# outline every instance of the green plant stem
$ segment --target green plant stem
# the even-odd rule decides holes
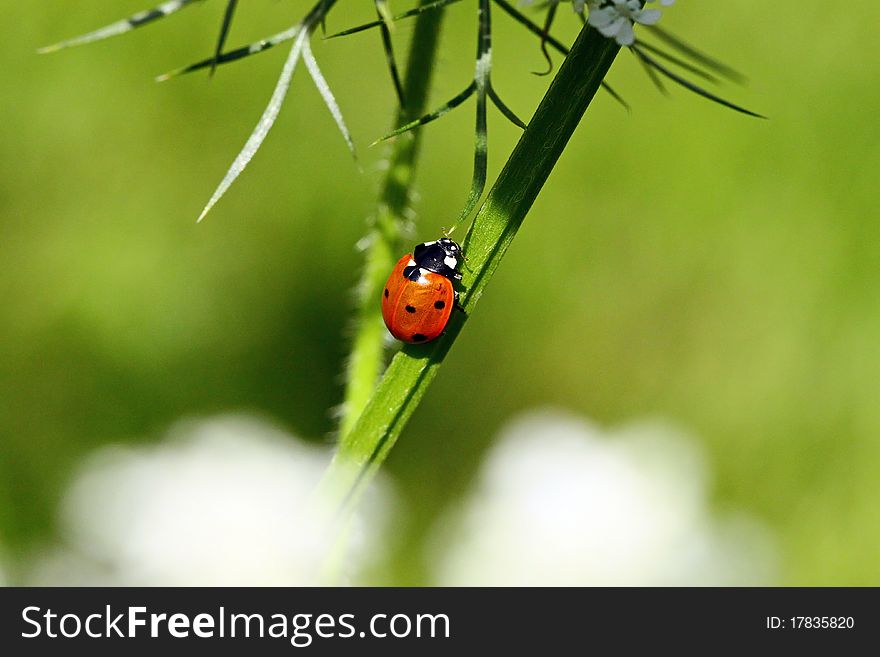
[[[379,198],[375,219],[366,238],[365,264],[357,294],[356,330],[347,368],[347,378],[339,430],[342,442],[351,431],[372,395],[385,361],[385,329],[378,301],[389,272],[401,254],[401,236],[415,175],[420,143],[420,130],[414,130],[400,137],[393,143],[387,173]],[[399,110],[394,126],[402,125],[423,114],[425,110],[444,13],[443,9],[419,13],[411,43],[403,92],[408,104]]]
[[[472,312],[490,279],[607,73],[620,48],[612,41],[585,25],[495,183],[462,244],[469,263],[464,269],[462,305],[468,315]],[[361,492],[394,445],[404,426],[423,397],[468,317],[463,313],[455,313],[444,337],[426,345],[409,345],[396,355],[353,429],[345,435],[319,489],[323,499],[339,506],[344,513],[354,507]]]

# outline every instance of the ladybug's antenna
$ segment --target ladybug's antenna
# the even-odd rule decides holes
[[[469,259],[462,248],[459,252],[460,256],[463,260],[462,266],[470,272],[474,271],[468,266]],[[452,230],[448,231],[451,235]],[[447,236],[448,238],[448,233]]]

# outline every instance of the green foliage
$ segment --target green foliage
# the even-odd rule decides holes
[[[421,401],[463,325],[467,314],[472,311],[551,172],[610,67],[619,48],[615,43],[585,27],[546,94],[529,125],[498,177],[497,181],[462,244],[467,260],[462,284],[465,289],[460,301],[464,311],[455,315],[444,337],[428,345],[407,345],[393,360],[369,403],[351,431],[343,435],[331,468],[324,483],[324,493],[353,504],[375,470],[385,460],[411,415]]]
[[[628,115],[602,95],[594,102],[478,307],[385,466],[410,504],[412,523],[399,531],[391,582],[412,585],[426,581],[421,540],[434,519],[463,491],[500,423],[522,409],[551,402],[608,425],[649,415],[667,417],[691,429],[707,449],[715,477],[715,503],[758,513],[781,538],[785,584],[872,584],[880,580],[880,530],[875,520],[880,461],[876,334],[880,329],[875,173],[880,163],[873,135],[880,56],[865,47],[880,17],[880,7],[830,14],[820,5],[803,5],[784,22],[757,20],[749,3],[699,3],[668,13],[668,27],[733,60],[754,79],[747,98],[773,120],[747,121],[670,89],[668,101],[649,86],[633,57],[619,57],[610,78],[634,110]],[[212,221],[195,228],[190,221],[258,117],[283,62],[276,50],[218,69],[211,84],[199,77],[151,87],[149,76],[215,50],[223,3],[211,3],[120,39],[46,59],[32,55],[37,46],[108,20],[107,3],[88,2],[69,13],[45,3],[12,3],[5,8],[4,83],[17,93],[0,108],[0,206],[6,246],[0,276],[5,315],[0,329],[0,540],[13,556],[28,556],[53,537],[58,495],[82,456],[99,444],[153,439],[180,416],[238,408],[270,414],[300,434],[321,442],[336,426],[325,410],[343,398],[338,368],[350,345],[339,337],[351,320],[349,291],[357,282],[362,259],[352,250],[385,176],[375,172],[378,153],[361,149],[365,175],[359,176],[318,96],[303,77],[247,179],[232,189]],[[312,45],[358,145],[385,133],[395,105],[378,32]],[[456,111],[424,130],[417,240],[433,238],[453,220],[470,179],[472,118]],[[527,114],[548,83],[528,73],[545,67],[538,40],[496,12],[494,78],[511,106]],[[450,10],[430,108],[456,92],[472,64],[473,12]],[[262,2],[258,11],[237,11],[229,42],[256,42],[290,20],[290,3]],[[521,131],[499,121],[487,164],[492,179]],[[372,3],[355,3],[353,18],[327,31],[375,18]],[[553,29],[561,43],[571,43],[575,27],[559,19]],[[400,27],[392,38],[405,43],[410,28]],[[140,0],[126,0],[125,11],[141,9]]]
[[[346,386],[340,416],[339,436],[344,437],[350,432],[372,395],[385,364],[385,345],[387,332],[377,303],[390,271],[399,256],[411,206],[416,169],[420,148],[421,132],[415,131],[395,141],[392,148],[374,220],[365,239],[364,266],[357,292],[357,303],[355,329],[346,371]],[[397,123],[406,123],[411,117],[423,114],[432,80],[443,15],[442,11],[423,12],[417,20],[408,58],[405,84],[397,96],[408,98],[408,103],[397,111]]]

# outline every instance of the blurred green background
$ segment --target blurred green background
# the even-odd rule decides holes
[[[659,95],[632,56],[623,51],[608,78],[634,108],[630,115],[606,95],[598,96],[519,234],[505,261],[386,466],[412,514],[396,543],[393,584],[424,582],[426,565],[418,544],[433,520],[468,486],[493,435],[518,410],[551,403],[609,425],[647,416],[669,418],[703,440],[714,471],[713,504],[747,510],[771,527],[779,541],[783,585],[880,585],[880,226],[875,208],[880,160],[880,54],[868,46],[880,19],[878,3],[860,2],[857,11],[831,12],[823,3],[803,3],[782,13],[756,3],[681,2],[666,13],[663,24],[750,75],[747,88],[727,87],[722,94],[770,117],[767,122],[740,116],[673,87],[671,99]],[[4,102],[0,104],[0,224],[2,228],[0,370],[0,543],[13,564],[53,539],[57,503],[80,457],[109,442],[155,440],[176,418],[238,409],[271,417],[306,440],[330,441],[360,260],[355,247],[373,210],[384,151],[366,146],[389,128],[395,105],[377,33],[366,33],[314,46],[359,147],[364,172],[359,172],[313,86],[299,69],[280,119],[253,163],[202,225],[195,218],[261,114],[284,59],[286,47],[222,68],[212,80],[200,74],[156,85],[153,76],[211,53],[224,3],[206,3],[123,37],[43,57],[35,49],[144,8],[143,0],[67,2],[5,2],[0,55]],[[414,241],[433,239],[460,209],[470,180],[473,100],[425,130]],[[530,74],[545,67],[536,39],[495,10],[495,84],[518,114],[529,117],[549,80]],[[459,92],[473,73],[474,9],[466,2],[449,8],[431,105]],[[253,0],[239,10],[229,44],[249,42],[291,26],[312,3]],[[517,131],[494,112],[490,117],[490,182],[515,142]],[[331,16],[331,32],[371,18],[370,3],[347,3]],[[571,38],[577,25],[563,10],[560,35]],[[401,56],[413,26],[408,23],[395,34]]]

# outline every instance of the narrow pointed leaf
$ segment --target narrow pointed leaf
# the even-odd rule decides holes
[[[423,12],[444,7],[461,0],[437,0],[437,1],[423,5],[417,7],[392,17],[391,22],[396,22],[411,17],[413,17]],[[384,20],[380,19],[359,25],[330,35],[324,38],[329,39],[346,36],[370,29],[381,26]]]
[[[493,86],[490,85],[488,89],[488,96],[495,106],[501,111],[503,115],[515,125],[525,130],[527,126],[502,100],[495,90]]]
[[[279,44],[294,38],[298,35],[301,24],[310,32],[316,26],[335,4],[337,0],[319,0],[300,23],[284,31],[250,44],[222,54],[218,57],[209,57],[193,64],[157,76],[156,80],[161,82],[180,75],[215,65],[221,65],[263,52]]]
[[[474,82],[476,89],[476,110],[474,156],[474,164],[471,187],[465,205],[458,219],[447,232],[451,234],[458,224],[467,218],[476,206],[484,190],[487,177],[487,159],[488,145],[487,122],[487,96],[491,86],[491,77],[492,55],[490,0],[479,0],[478,20],[479,25]]]
[[[332,39],[351,35],[377,27],[379,27],[383,24],[383,20],[375,20],[338,32],[324,36],[323,39]]]
[[[689,62],[674,55],[650,43],[637,39],[635,44],[639,47],[683,69],[708,81],[716,84],[720,82],[719,79],[710,73],[694,65]]]
[[[631,112],[631,107],[621,95],[610,85],[603,81],[600,86],[606,92],[616,101],[628,112]]]
[[[223,65],[253,55],[261,53],[273,47],[296,37],[301,27],[297,25],[289,29],[243,47],[223,53],[218,57],[210,57],[199,61],[187,66],[167,72],[157,77],[156,81],[164,81],[174,77],[216,65]]]
[[[370,145],[374,145],[381,142],[425,124],[429,123],[439,118],[461,104],[475,92],[477,85],[473,82],[464,89],[464,90],[442,106],[436,110],[427,114],[388,133]]]
[[[763,116],[724,99],[706,90],[674,73],[649,56],[637,46],[632,46],[631,50],[637,54],[643,61],[671,80],[700,96],[740,113],[759,118],[767,118]]]
[[[215,71],[229,32],[237,4],[238,0],[228,0],[220,32],[215,50],[214,57],[211,67],[211,75]]]
[[[744,75],[729,66],[702,52],[665,29],[656,24],[654,25],[644,26],[658,37],[683,54],[707,68],[732,81],[740,83],[744,83],[746,79]]]
[[[389,29],[392,29],[392,24],[394,19],[389,6],[388,0],[374,0],[378,16]]]
[[[172,14],[199,0],[170,0],[150,9],[139,12],[129,17],[113,23],[94,31],[48,46],[38,49],[39,54],[44,54],[57,51],[66,48],[90,43],[119,35],[148,24]]]
[[[465,205],[458,219],[449,231],[450,235],[457,225],[468,217],[481,197],[484,190],[487,177],[487,158],[488,146],[487,123],[487,92],[479,90],[477,94],[474,158],[474,164],[471,187]]]
[[[322,74],[312,53],[309,39],[307,38],[303,41],[302,48],[302,56],[305,64],[317,88],[329,110],[349,149],[354,157],[356,155],[354,144],[337,102],[328,84]]]
[[[391,37],[392,17],[386,0],[376,0],[376,7],[377,13],[382,21],[380,28],[384,53],[398,101],[402,108],[405,104],[404,93],[395,58]]]
[[[257,125],[197,220],[200,222],[220,199],[249,163],[265,139],[276,119],[287,94],[296,65],[302,54],[303,47],[308,38],[308,28],[300,27],[299,33],[294,41],[268,105]]]
[[[653,67],[640,57],[636,57],[651,81],[657,89],[662,95],[668,96],[669,93],[658,73],[654,69]]]

